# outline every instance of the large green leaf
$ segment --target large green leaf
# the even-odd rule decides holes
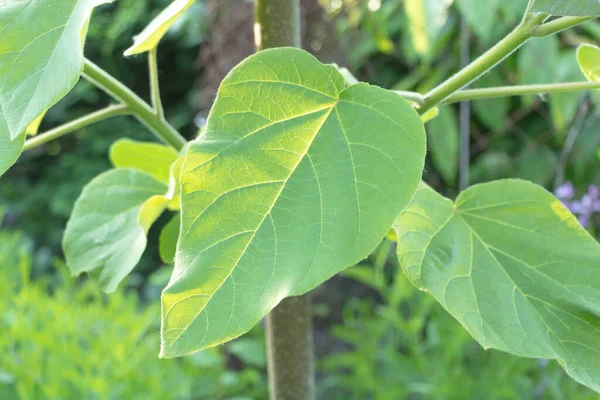
[[[322,64],[309,54],[297,49],[284,48],[264,51],[250,57],[233,69],[221,85],[204,134],[192,143],[180,176],[182,184],[182,223],[173,276],[162,297],[162,357],[178,356],[224,342],[245,333],[285,297],[303,294],[342,270],[365,258],[385,236],[397,215],[408,203],[420,181],[425,155],[425,135],[422,122],[412,107],[395,93],[361,83],[346,88],[343,76],[333,67]]]
[[[552,15],[569,16],[589,16],[600,15],[600,2],[597,0],[534,0],[531,11],[538,12],[544,12]]]
[[[137,264],[146,246],[146,233],[150,226],[166,207],[168,200],[164,195],[167,190],[167,186],[150,175],[136,170],[123,168],[111,170],[97,177],[86,186],[76,203],[65,232],[63,246],[68,266],[74,275],[89,271],[97,280],[106,292],[112,292]]]
[[[160,41],[174,22],[193,4],[195,0],[175,0],[157,16],[150,23],[139,35],[135,36],[133,45],[125,51],[125,56],[128,56],[149,51],[157,47]]]
[[[19,0],[0,2],[0,98],[0,137],[5,149],[7,138],[14,139],[25,134],[26,129],[34,120],[71,90],[79,78],[83,65],[83,41],[92,9],[97,5],[107,1],[97,0]],[[18,145],[23,140],[15,140],[11,146],[11,153],[15,152]]]
[[[522,356],[559,360],[571,377],[600,392],[600,246],[578,223],[572,214],[551,194],[539,186],[521,180],[505,180],[474,186],[462,193],[454,203],[422,184],[411,203],[399,216],[395,224],[398,237],[398,254],[403,269],[411,282],[421,289],[431,293],[485,348],[494,348]]]
[[[118,168],[130,168],[145,172],[162,182],[169,184],[171,167],[178,157],[178,153],[172,147],[158,143],[148,142],[139,142],[128,139],[121,139],[114,143],[110,150],[110,159],[112,164]]]

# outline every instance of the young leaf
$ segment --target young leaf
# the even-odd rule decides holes
[[[173,264],[175,256],[177,242],[179,234],[180,224],[180,215],[176,214],[162,230],[159,237],[159,251],[162,261],[168,264]]]
[[[47,111],[44,111],[29,124],[26,129],[26,135],[33,136],[37,135],[40,126],[42,121],[45,116]]]
[[[158,180],[167,184],[169,181],[171,167],[178,157],[178,153],[172,147],[157,143],[147,142],[138,142],[128,139],[120,139],[114,143],[110,150],[110,159],[112,164],[117,168],[130,168],[145,172],[151,175]]]
[[[0,171],[7,169],[8,160],[16,160],[16,154],[26,129],[36,118],[71,90],[79,78],[83,65],[83,41],[92,9],[97,5],[107,1],[95,0],[56,0],[51,2],[43,1],[5,1],[0,3],[0,30],[1,34],[0,51],[2,58],[0,65],[0,141],[5,152],[10,152],[10,158],[2,159]],[[7,145],[9,139],[13,140],[12,145]]]
[[[361,260],[374,250],[388,231],[396,216],[408,203],[420,181],[425,155],[425,135],[422,122],[412,107],[395,93],[361,83],[346,88],[344,77],[333,67],[322,64],[308,53],[298,49],[283,48],[260,52],[241,63],[223,81],[208,120],[205,133],[191,144],[181,173],[182,195],[182,223],[173,276],[162,297],[162,357],[179,356],[227,341],[246,332],[284,298],[305,293],[337,273]]]
[[[544,12],[552,15],[565,16],[589,16],[600,15],[600,2],[597,0],[534,0],[530,11],[535,12]]]
[[[583,44],[578,47],[577,53],[577,60],[580,68],[583,73],[588,80],[592,82],[596,82],[600,81],[600,48],[589,44]]]
[[[130,48],[125,51],[124,55],[127,56],[143,53],[153,49],[157,47],[159,42],[171,26],[194,2],[194,0],[174,0],[173,2],[151,21],[149,25],[138,35],[134,37],[134,43]]]
[[[459,152],[459,131],[457,122],[451,108],[447,107],[442,107],[439,111],[439,116],[427,125],[428,144],[431,149],[431,157],[436,168],[442,176],[445,182],[450,185],[454,185],[456,181]]]
[[[87,185],[78,199],[68,223],[63,241],[63,246],[68,266],[74,275],[84,272],[89,272],[95,277],[106,292],[112,292],[137,264],[146,246],[146,233],[150,226],[166,207],[168,200],[163,194],[167,191],[167,186],[150,175],[131,169],[114,169],[100,175]]]
[[[398,255],[405,273],[415,286],[430,293],[486,348],[494,348],[525,357],[557,359],[573,378],[600,392],[600,371],[597,364],[600,344],[600,246],[579,224],[573,215],[553,196],[541,187],[525,181],[504,180],[474,186],[462,193],[454,203],[422,184],[411,203],[399,216],[395,224],[398,236]]]

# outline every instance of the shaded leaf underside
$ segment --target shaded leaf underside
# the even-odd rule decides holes
[[[163,195],[167,190],[167,186],[144,172],[123,168],[111,170],[98,176],[86,186],[77,201],[65,231],[63,246],[68,266],[75,276],[83,272],[89,272],[99,283],[105,291],[112,292],[137,264],[146,246],[146,230],[165,208],[168,201]]]
[[[532,7],[532,11],[543,12],[553,15],[568,16],[589,16],[600,15],[600,3],[596,0],[535,0]]]
[[[395,225],[398,236],[398,255],[406,275],[418,287],[429,292],[486,348],[494,348],[527,357],[558,359],[572,377],[595,390],[600,391],[600,246],[578,223],[568,210],[555,198],[539,186],[524,181],[508,180],[475,186],[462,193],[454,204],[423,184],[410,205],[401,213]]]

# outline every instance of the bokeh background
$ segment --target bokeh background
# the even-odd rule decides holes
[[[110,167],[107,155],[110,144],[119,137],[154,140],[132,117],[108,120],[26,153],[0,182],[0,399],[267,399],[264,334],[261,326],[231,343],[176,360],[158,360],[159,296],[173,268],[162,264],[155,245],[149,245],[140,265],[114,295],[106,296],[87,278],[72,279],[64,263],[60,244],[65,224],[75,201],[87,181]],[[403,276],[394,253],[396,244],[386,239],[363,264],[350,268],[313,291],[319,399],[596,399],[596,394],[570,380],[555,361],[521,359],[496,351],[484,351],[432,298],[414,289]],[[462,127],[470,132],[469,164],[459,167],[460,130],[457,106],[443,107],[440,116],[428,124],[429,149],[424,180],[450,198],[458,194],[458,174],[469,175],[469,184],[507,177],[521,177],[559,192],[592,234],[596,235],[598,194],[595,185],[600,183],[600,127],[597,110],[600,92],[475,101],[472,105],[470,122]],[[527,2],[523,0],[303,0],[303,47],[323,60],[345,66],[361,80],[390,89],[427,91],[458,70],[463,60],[480,54],[517,24]],[[190,140],[203,126],[220,81],[234,65],[253,52],[253,2],[240,0],[198,0],[166,37],[159,48],[160,76],[167,118]],[[126,59],[121,56],[136,35],[170,0],[119,0],[94,12],[85,51],[87,56],[148,99],[148,78],[145,55]],[[600,43],[600,24],[592,21],[560,35],[531,41],[472,87],[585,80],[575,60],[575,47],[582,42]],[[47,113],[41,131],[108,105],[111,100],[82,79],[73,92]],[[149,243],[156,244],[159,231],[171,216],[165,215],[149,232]]]

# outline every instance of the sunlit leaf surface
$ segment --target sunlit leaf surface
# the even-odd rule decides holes
[[[342,270],[358,262],[372,252],[388,231],[399,212],[407,205],[419,183],[425,155],[425,132],[419,116],[407,102],[394,93],[365,84],[357,84],[346,88],[344,79],[334,67],[323,65],[308,53],[295,49],[286,48],[264,51],[248,58],[232,71],[223,82],[208,120],[206,132],[192,144],[181,173],[182,191],[182,223],[173,276],[162,297],[162,357],[178,356],[224,342],[245,333],[286,296],[303,294]]]
[[[22,147],[23,140],[15,138],[24,135],[27,127],[40,115],[70,91],[78,80],[83,67],[83,42],[91,12],[94,6],[107,1],[93,0],[14,0],[0,2],[0,153],[11,154],[10,158],[0,160],[0,174],[9,167],[9,160],[15,160]]]

